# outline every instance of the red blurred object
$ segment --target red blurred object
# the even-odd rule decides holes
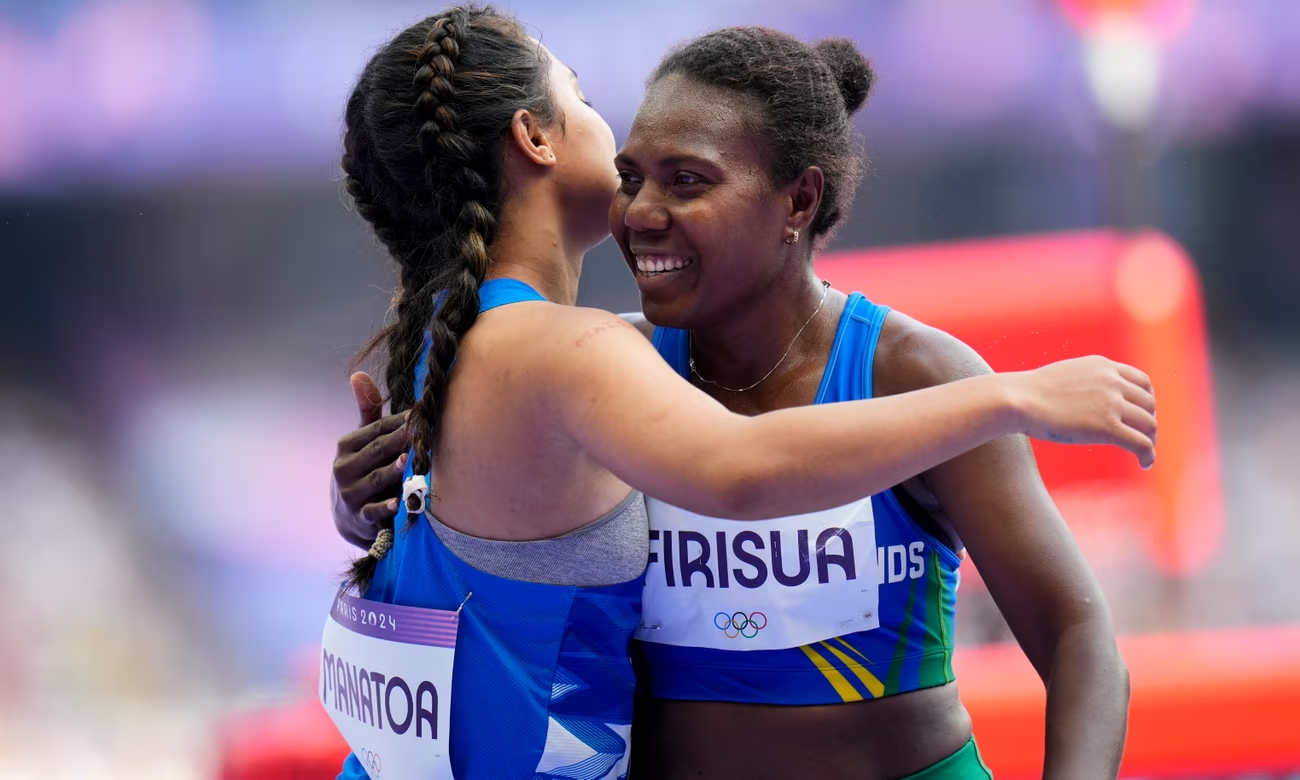
[[[1129,729],[1121,777],[1211,777],[1247,773],[1258,778],[1300,771],[1300,625],[1124,638],[1119,645],[1129,667],[1132,686]],[[1045,688],[1017,645],[959,649],[953,663],[963,702],[971,714],[982,754],[997,780],[1017,780],[1041,777],[1044,740]]]
[[[223,780],[332,780],[338,776],[349,749],[318,700],[310,698],[291,703],[246,710],[230,715],[223,724],[218,737],[220,768],[218,777]]]
[[[816,270],[841,290],[861,290],[870,298],[955,335],[979,351],[996,371],[1034,368],[1055,360],[1097,353],[1134,365],[1149,373],[1157,394],[1160,428],[1155,468],[1143,472],[1133,457],[1117,449],[1034,443],[1043,479],[1095,565],[1104,568],[1139,544],[1150,562],[1167,575],[1190,575],[1203,567],[1219,548],[1224,515],[1202,298],[1195,268],[1178,245],[1160,233],[1099,231],[837,253],[820,258]]]

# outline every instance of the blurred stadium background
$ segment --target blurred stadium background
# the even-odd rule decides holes
[[[310,711],[315,647],[333,583],[352,552],[332,531],[326,487],[335,438],[356,424],[345,365],[383,317],[390,278],[378,250],[343,202],[337,164],[343,100],[368,53],[394,31],[442,6],[405,0],[0,0],[0,592],[0,778],[231,778],[269,751],[337,751]],[[1127,776],[1299,778],[1300,739],[1300,306],[1300,3],[1293,0],[670,0],[637,4],[598,0],[503,1],[581,76],[586,93],[623,139],[653,65],[670,44],[722,25],[763,23],[807,38],[850,35],[874,61],[881,81],[860,122],[872,166],[834,249],[895,248],[828,262],[829,278],[944,325],[936,269],[960,260],[981,295],[951,323],[1003,369],[1070,355],[1087,343],[1119,344],[1117,357],[1166,366],[1163,398],[1187,395],[1187,446],[1205,456],[1185,469],[1165,514],[1151,521],[1118,476],[1070,493],[1067,483],[1100,462],[1043,455],[1059,499],[1103,579],[1134,672],[1135,714]],[[979,703],[976,729],[1021,728],[1024,757],[996,746],[989,760],[1002,777],[1030,775],[1037,735],[1008,700],[1035,687],[973,572],[958,609],[962,688]],[[611,243],[588,256],[580,302],[621,311],[637,306],[635,287]],[[1137,710],[1151,706],[1155,722],[1199,706],[1274,736],[1214,747],[1214,731],[1152,734]],[[1087,263],[1119,281],[1104,302],[1074,306],[1059,282]],[[1151,331],[1150,300],[1173,273],[1182,330]],[[1099,343],[1055,338],[1055,312],[1080,309]],[[1192,702],[1191,696],[1249,688],[1259,700]],[[1047,336],[1007,312],[1038,304]],[[887,277],[888,294],[873,294],[873,268]],[[1153,474],[1178,459],[1171,443]],[[942,250],[904,248],[979,239]]]

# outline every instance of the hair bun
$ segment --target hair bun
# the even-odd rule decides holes
[[[824,39],[818,42],[814,48],[817,55],[829,68],[836,81],[848,113],[852,114],[862,107],[868,96],[875,80],[875,74],[870,63],[851,40],[841,37]]]

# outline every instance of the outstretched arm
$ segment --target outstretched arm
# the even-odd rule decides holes
[[[1155,406],[1140,372],[1098,357],[1069,361],[1030,372],[983,376],[888,398],[782,410],[754,417],[735,415],[676,375],[633,326],[607,313],[573,308],[560,319],[543,347],[532,351],[530,371],[557,425],[607,469],[643,492],[701,514],[742,519],[777,517],[827,509],[878,492],[983,444],[1010,433],[1027,433],[1061,441],[1114,444],[1131,449],[1146,464],[1153,458],[1154,419],[1144,406]]]

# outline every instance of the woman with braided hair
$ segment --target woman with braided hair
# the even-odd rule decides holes
[[[380,530],[355,568],[350,581],[368,602],[458,613],[450,735],[451,768],[458,778],[626,777],[634,682],[629,647],[634,630],[670,649],[723,653],[723,660],[650,656],[649,691],[656,697],[648,776],[887,777],[919,769],[960,748],[970,731],[954,692],[917,701],[910,691],[944,683],[904,670],[880,692],[903,694],[861,709],[832,701],[782,658],[805,652],[789,644],[772,666],[776,700],[755,695],[752,663],[731,679],[721,669],[741,653],[702,648],[699,631],[750,638],[759,632],[759,609],[715,611],[657,588],[783,602],[769,584],[816,596],[807,615],[786,625],[762,616],[766,633],[802,646],[894,620],[884,597],[875,599],[880,496],[920,473],[935,473],[934,491],[952,520],[1007,510],[1011,548],[1061,531],[1052,517],[1041,534],[1020,526],[1030,511],[1001,501],[1002,487],[970,486],[981,468],[1026,490],[1023,444],[990,443],[1012,434],[1123,446],[1147,466],[1154,457],[1154,403],[1145,375],[1095,356],[1019,373],[990,375],[964,346],[814,280],[808,246],[829,234],[856,180],[846,118],[855,101],[835,87],[856,79],[860,105],[869,76],[845,72],[844,43],[813,51],[772,31],[724,32],[724,46],[709,36],[671,55],[656,75],[616,170],[611,130],[583,99],[574,73],[509,19],[482,7],[453,8],[401,32],[369,61],[347,105],[344,165],[348,192],[400,268],[393,323],[373,339],[387,346],[386,388],[393,414],[343,442],[336,470],[346,506],[375,505]],[[582,257],[612,230],[637,277],[655,333],[608,313],[574,306]],[[786,160],[790,134],[763,111],[786,109],[752,90],[803,91],[829,107],[805,141],[815,160]],[[403,503],[371,501],[399,469],[405,482]],[[762,62],[786,62],[778,87],[743,71]],[[966,514],[947,506],[950,485],[978,505]],[[648,530],[643,492],[665,518],[661,531]],[[949,571],[923,556],[922,564],[942,592]],[[648,560],[655,616],[640,613]],[[342,776],[363,778],[366,766],[354,753]],[[721,677],[714,686],[684,668],[693,664]],[[1072,547],[1053,563],[1077,575]],[[408,709],[402,733],[420,735]],[[1060,663],[1068,689],[1079,671]],[[992,551],[1001,543],[971,530]]]

